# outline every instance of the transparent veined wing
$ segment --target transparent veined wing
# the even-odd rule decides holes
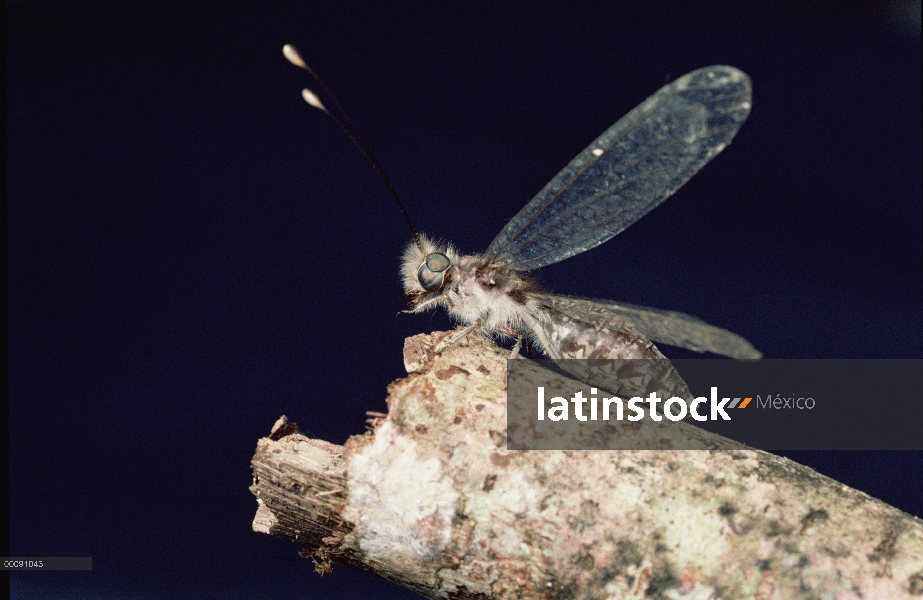
[[[664,310],[611,301],[547,294],[533,294],[541,303],[550,309],[599,327],[605,325],[616,328],[626,324],[654,341],[699,352],[708,352],[739,359],[758,359],[763,355],[741,336],[707,323],[697,318],[684,313]]]
[[[555,263],[599,245],[622,231],[658,205],[683,185],[710,160],[728,145],[748,115],[751,104],[750,78],[738,69],[727,66],[713,66],[691,72],[662,88],[608,129],[549,182],[504,228],[483,255],[482,264],[492,264],[518,270],[529,270]]]

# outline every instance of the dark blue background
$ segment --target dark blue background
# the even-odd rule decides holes
[[[298,97],[304,79],[280,56],[283,43],[295,43],[335,90],[376,151],[420,228],[476,252],[563,166],[609,125],[670,79],[707,64],[730,63],[752,75],[754,110],[733,144],[675,196],[609,244],[539,272],[553,291],[620,300],[685,311],[746,336],[770,358],[882,358],[923,356],[919,14],[908,23],[884,15],[873,5],[779,3],[691,3],[480,4],[438,9],[427,3],[341,3],[18,2],[6,5],[9,282],[11,552],[24,556],[94,556],[93,572],[14,573],[14,597],[397,598],[408,596],[373,577],[341,569],[320,580],[294,544],[253,533],[249,461],[257,441],[285,413],[310,435],[338,443],[363,430],[366,410],[384,410],[385,385],[403,375],[401,352],[404,336],[450,326],[445,316],[394,316],[405,304],[397,278],[398,256],[410,236],[382,185],[337,129]],[[914,514],[923,515],[923,454],[919,453],[791,453],[798,460]]]

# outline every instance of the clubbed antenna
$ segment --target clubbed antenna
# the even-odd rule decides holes
[[[325,112],[329,114],[329,111],[323,105],[319,97],[309,89],[306,88],[302,90],[302,96],[306,103]]]
[[[302,96],[307,104],[322,111],[328,115],[360,152],[386,186],[394,199],[412,233],[415,242],[422,252],[423,250],[419,235],[412,222],[395,189],[383,168],[351,119],[342,107],[329,87],[307,64],[293,45],[288,44],[283,47],[283,54],[287,60],[296,66],[304,70],[319,84],[326,95],[331,100],[336,113],[330,112],[315,93],[308,89],[302,90]]]

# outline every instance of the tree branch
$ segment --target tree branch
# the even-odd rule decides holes
[[[373,431],[351,438],[343,447],[304,437],[282,417],[269,437],[260,440],[252,462],[257,509],[253,530],[305,543],[320,573],[329,572],[331,562],[371,571],[428,597],[464,599],[637,598],[705,599],[710,598],[910,598],[923,596],[923,521],[786,459],[757,450],[515,451],[506,449],[505,351],[477,335],[436,355],[432,349],[447,333],[409,337],[403,353],[409,376],[389,386],[388,416],[372,414]],[[730,447],[718,437],[710,447]]]

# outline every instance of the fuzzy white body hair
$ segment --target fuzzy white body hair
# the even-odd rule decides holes
[[[534,284],[515,271],[495,266],[478,269],[483,260],[481,256],[461,255],[452,244],[435,242],[421,235],[418,243],[408,243],[402,258],[401,276],[405,291],[413,306],[412,313],[442,306],[454,320],[466,326],[477,324],[483,333],[509,337],[511,331],[526,337],[543,350],[547,347],[540,324],[543,314],[538,302],[531,294],[535,289]],[[432,292],[425,290],[418,279],[418,272],[428,254],[439,251],[450,259],[450,266],[445,274],[445,282],[440,289]]]

